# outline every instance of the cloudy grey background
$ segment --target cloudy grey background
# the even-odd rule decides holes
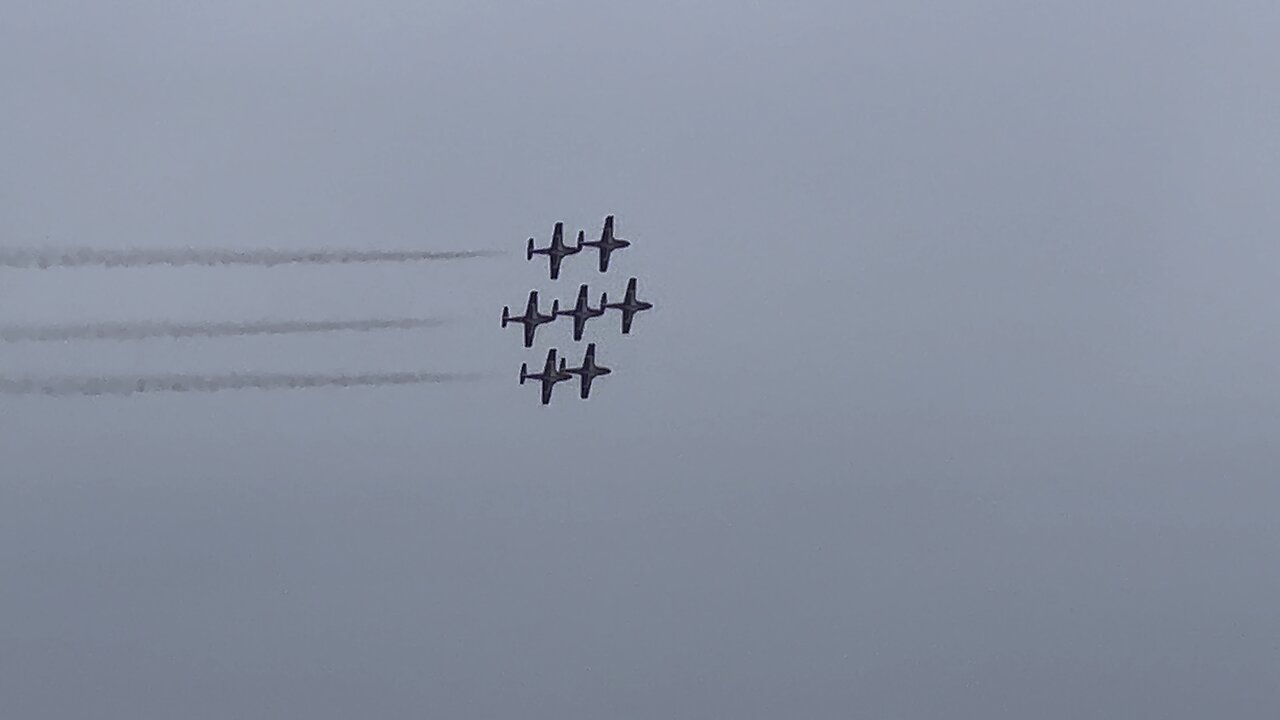
[[[1280,158],[1280,7],[1264,2],[473,2],[75,2],[7,0],[0,12],[0,245],[21,246],[503,249],[509,256],[445,263],[278,269],[0,270],[0,323],[447,317],[447,326],[377,334],[0,345],[3,375],[480,370],[496,377],[464,385],[66,399],[3,397],[0,413],[0,716],[16,718],[835,718],[1275,718],[1280,712],[1279,446]],[[598,381],[592,401],[537,406],[535,389],[514,384],[517,365],[569,337],[554,326],[531,354],[496,319],[532,287],[568,298],[583,280],[617,292],[631,273],[657,304],[626,338],[605,322],[589,329],[613,375]],[[607,212],[634,243],[603,281],[578,257],[557,284],[520,256],[526,236],[544,241],[555,219],[595,232]]]

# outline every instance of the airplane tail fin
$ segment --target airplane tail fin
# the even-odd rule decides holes
[[[602,292],[601,297],[600,306],[603,310],[608,303],[607,292]]]
[[[552,314],[554,316],[560,313],[559,303],[558,299],[553,300],[551,315]]]
[[[585,233],[583,230],[579,230],[578,232],[576,244],[578,249],[581,250],[583,246]]]
[[[528,378],[528,372],[527,363],[522,363],[520,370],[520,384],[523,385]]]
[[[508,324],[510,320],[509,306],[504,306],[502,316],[502,327],[505,328]]]
[[[562,373],[566,371],[567,365],[567,360],[564,358],[560,358],[559,365],[559,371]]]
[[[534,252],[534,238],[530,237],[527,243],[527,260],[532,260]]]

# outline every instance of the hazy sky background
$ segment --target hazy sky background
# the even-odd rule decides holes
[[[1273,718],[1280,714],[1280,444],[1280,202],[1280,5],[1264,2],[475,2],[75,2],[8,0],[0,14],[0,246],[499,249],[509,256],[438,263],[281,269],[0,270],[0,323],[274,320],[430,316],[453,322],[416,330],[286,337],[0,344],[0,376],[266,372],[479,371],[495,377],[474,383],[394,388],[57,399],[0,397],[0,716],[18,718]],[[566,324],[543,329],[532,353],[497,318],[534,288],[568,300],[581,282],[618,294],[633,273],[656,308],[620,337],[616,316],[588,327],[611,374],[584,404],[563,386],[547,409],[514,376],[553,344],[577,355]],[[592,258],[569,258],[558,283],[522,256],[527,236],[544,243],[554,221],[595,234],[607,212],[633,244],[601,278]]]

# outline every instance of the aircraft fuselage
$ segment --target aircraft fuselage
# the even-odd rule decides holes
[[[610,215],[606,217],[600,240],[596,241],[579,242],[579,246],[588,246],[597,248],[599,252],[599,272],[607,272],[610,258],[612,252],[630,246],[630,241],[614,237],[614,216]]]
[[[513,317],[509,315],[509,306],[504,306],[501,326],[506,327],[508,323],[514,322],[523,325],[524,335],[524,346],[528,348],[533,346],[536,330],[539,325],[554,321],[559,314],[558,301],[554,301],[551,314],[542,315],[538,307],[538,293],[531,290],[524,315]]]
[[[604,315],[605,310],[605,302],[606,298],[602,296],[600,307],[592,308],[589,304],[587,298],[587,290],[588,286],[584,284],[580,288],[575,307],[571,310],[561,311],[561,315],[573,318],[574,324],[573,336],[575,341],[581,341],[587,320]]]
[[[610,368],[596,364],[594,359],[595,351],[595,343],[589,343],[584,356],[582,365],[576,368],[565,368],[565,371],[579,377],[580,381],[580,397],[588,400],[593,380],[597,377],[610,374],[612,372]]]
[[[563,239],[563,223],[557,222],[554,227],[552,238],[548,247],[544,248],[534,248],[534,238],[529,238],[527,246],[527,258],[531,260],[534,255],[545,255],[549,257],[550,269],[550,278],[554,280],[558,279],[563,258],[581,252],[582,248],[582,233],[579,234],[579,243],[573,247],[565,246]]]
[[[622,313],[622,334],[629,334],[633,318],[639,312],[653,308],[652,303],[636,300],[636,278],[632,277],[629,281],[624,299],[621,303],[605,304],[603,307],[617,309]]]
[[[557,352],[554,348],[549,350],[542,373],[528,373],[526,364],[521,366],[520,384],[524,384],[528,380],[538,380],[541,385],[541,404],[545,405],[549,404],[554,387],[557,383],[570,380],[574,376],[566,370],[565,359],[560,359],[557,367]]]

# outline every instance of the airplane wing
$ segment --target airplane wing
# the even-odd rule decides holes
[[[580,390],[580,398],[584,400],[588,399],[589,397],[593,377],[588,374],[583,374],[581,377]]]
[[[552,392],[554,385],[554,381],[544,381],[541,390],[541,403],[544,405],[548,405],[550,401]]]
[[[635,314],[624,309],[622,315],[622,334],[629,334],[632,322]]]
[[[536,330],[536,324],[527,321],[524,325],[524,346],[527,348],[532,348],[534,341],[534,334]]]

